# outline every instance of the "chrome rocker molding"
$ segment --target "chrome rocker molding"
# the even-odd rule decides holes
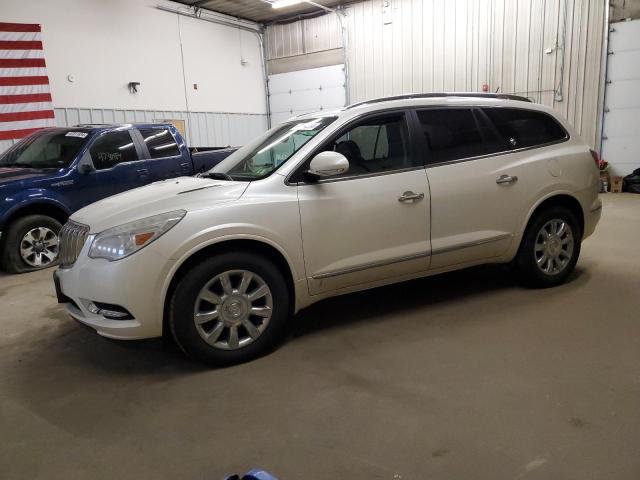
[[[354,273],[368,269],[386,266],[398,263],[445,253],[490,243],[512,237],[512,234],[503,234],[492,238],[469,242],[448,247],[445,247],[428,252],[424,252],[416,254],[394,258],[386,260],[364,264],[339,270],[313,275],[312,279],[317,280],[347,274]]]
[[[429,257],[431,254],[428,252],[423,252],[421,253],[399,257],[381,261],[373,262],[361,265],[343,269],[324,273],[312,276],[313,279],[322,279],[361,271],[373,268],[391,265],[397,263],[408,261],[416,259]]]
[[[437,255],[447,253],[458,250],[473,247],[498,241],[506,239],[513,236],[510,234],[502,234],[497,236],[485,239],[467,242],[464,243],[446,247],[442,247],[437,249],[432,250],[432,255]]]

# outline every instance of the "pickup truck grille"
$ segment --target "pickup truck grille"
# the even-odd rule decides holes
[[[89,227],[85,225],[69,221],[61,229],[59,237],[59,252],[60,268],[67,268],[73,265],[77,259],[87,238],[89,231]]]

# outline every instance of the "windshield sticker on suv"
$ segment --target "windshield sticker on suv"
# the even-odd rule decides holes
[[[87,137],[88,133],[75,131],[71,131],[65,134],[66,137],[70,137],[85,138]]]

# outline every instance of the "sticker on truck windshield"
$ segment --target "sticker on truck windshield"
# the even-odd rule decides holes
[[[88,133],[76,131],[71,131],[65,134],[66,137],[70,137],[85,138],[88,134]]]

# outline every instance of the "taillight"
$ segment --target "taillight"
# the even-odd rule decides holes
[[[591,155],[594,161],[597,168],[599,169],[600,167],[600,157],[598,153],[594,150],[590,150]]]

